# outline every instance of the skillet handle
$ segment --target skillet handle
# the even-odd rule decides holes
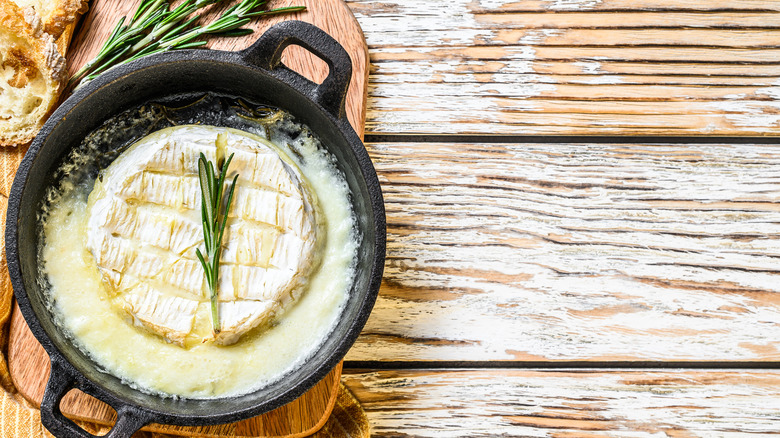
[[[247,63],[267,70],[274,76],[301,91],[311,99],[337,118],[346,118],[345,107],[346,97],[352,74],[352,64],[347,52],[335,39],[319,28],[306,22],[293,20],[281,22],[267,30],[253,45],[238,54]],[[281,59],[282,52],[290,45],[298,45],[306,49],[327,63],[330,73],[321,84],[317,84],[282,64]]]
[[[40,410],[42,423],[55,437],[94,438],[98,437],[80,428],[77,424],[63,415],[60,409],[60,402],[70,389],[81,388],[78,380],[74,375],[72,370],[64,362],[63,358],[51,357],[51,373],[43,397]],[[129,438],[142,427],[151,422],[151,418],[146,414],[129,405],[118,403],[110,405],[117,411],[117,422],[103,438]]]

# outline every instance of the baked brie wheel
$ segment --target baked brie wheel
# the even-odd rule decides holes
[[[210,341],[225,345],[233,343],[253,328],[267,323],[301,293],[309,274],[317,265],[317,243],[323,239],[323,230],[317,223],[317,203],[296,165],[273,144],[259,137],[235,129],[188,125],[163,129],[140,140],[123,153],[99,175],[88,201],[87,247],[92,254],[116,306],[129,315],[134,323],[181,346]],[[233,201],[229,209],[219,266],[218,309],[221,331],[215,335],[211,332],[210,298],[203,269],[196,256],[196,247],[204,251],[197,161],[201,152],[215,164],[234,154],[226,179],[227,186],[238,173]]]

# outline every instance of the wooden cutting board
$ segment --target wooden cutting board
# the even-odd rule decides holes
[[[348,118],[356,132],[362,139],[364,130],[368,68],[368,51],[361,29],[348,7],[340,0],[272,0],[267,7],[306,5],[306,12],[261,18],[249,25],[256,30],[254,34],[238,38],[214,38],[207,47],[224,50],[238,50],[248,47],[268,27],[283,20],[296,19],[313,23],[335,38],[349,53],[353,66],[353,73],[346,104]],[[246,436],[301,437],[316,432],[326,421],[333,407],[339,387],[341,368],[340,364],[319,383],[297,400],[276,410],[254,418],[226,425],[195,427],[184,427],[154,424],[147,426],[144,430],[188,436],[211,437],[225,437]],[[11,318],[9,348],[9,367],[14,384],[25,398],[39,407],[49,372],[48,357],[28,328],[16,305]],[[69,73],[74,72],[93,57],[120,17],[131,14],[141,0],[97,0],[90,3],[90,10],[77,30],[68,53]],[[115,420],[115,413],[105,404],[75,389],[66,396],[61,404],[62,412],[70,418],[111,425]],[[290,68],[317,82],[321,82],[327,74],[327,65],[300,47],[292,46],[285,50],[282,60]],[[206,9],[202,19],[207,21],[220,14],[233,2],[227,1]]]

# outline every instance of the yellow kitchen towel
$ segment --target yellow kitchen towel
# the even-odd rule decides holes
[[[2,255],[0,261],[0,438],[27,438],[52,437],[42,425],[40,419],[40,412],[17,392],[11,380],[7,362],[8,328],[13,301],[13,292],[8,272],[5,251],[4,232],[8,197],[15,172],[28,146],[20,146],[16,148],[0,148],[0,237]],[[319,438],[357,438],[368,437],[370,433],[367,417],[359,403],[344,385],[340,384],[338,396],[332,413],[325,425],[312,436]],[[104,426],[79,422],[84,429],[94,434],[103,435],[109,430]],[[173,438],[173,435],[148,432],[138,432],[135,438]]]

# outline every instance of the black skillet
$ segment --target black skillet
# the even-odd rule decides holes
[[[9,198],[6,232],[6,252],[11,280],[19,306],[32,332],[50,356],[52,372],[46,387],[41,408],[42,424],[56,436],[92,437],[61,413],[58,403],[69,390],[76,388],[105,402],[116,410],[119,419],[106,437],[128,437],[150,422],[177,425],[207,425],[239,421],[279,407],[295,399],[326,375],[344,356],[362,329],[374,304],[382,276],[385,253],[385,218],[382,196],[375,171],[362,143],[348,122],[345,111],[345,102],[352,69],[349,55],[336,41],[320,29],[304,22],[288,21],[272,27],[249,48],[239,52],[196,50],[173,52],[152,56],[113,69],[79,89],[54,112],[32,144],[17,172]],[[38,281],[37,247],[40,236],[36,216],[41,206],[46,188],[52,185],[54,172],[67,154],[90,132],[111,116],[146,102],[183,93],[208,91],[234,96],[279,107],[288,111],[312,130],[337,160],[337,165],[346,175],[362,241],[358,254],[358,269],[345,309],[332,334],[305,364],[269,386],[243,396],[207,400],[163,398],[135,390],[110,374],[100,372],[94,362],[73,345],[55,325],[45,303],[46,298]],[[280,61],[282,51],[290,44],[302,46],[326,62],[330,69],[327,77],[319,86],[286,67]]]

